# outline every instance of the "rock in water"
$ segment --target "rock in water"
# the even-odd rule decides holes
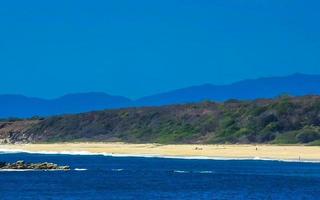
[[[27,163],[21,160],[14,163],[12,163],[0,162],[0,169],[26,169],[43,170],[70,170],[70,167],[68,166],[60,166],[56,164],[52,163],[45,162],[41,163]]]

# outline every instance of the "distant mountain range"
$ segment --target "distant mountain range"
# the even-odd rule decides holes
[[[119,96],[114,96],[103,93],[93,93],[69,94],[56,99],[49,100],[38,98],[31,98],[19,95],[0,95],[0,118],[15,117],[49,116],[51,115],[79,113],[83,112],[99,110],[139,106],[156,106],[172,104],[178,104],[196,102],[207,100],[218,101],[224,101],[229,99],[250,100],[260,98],[272,98],[283,94],[287,94],[295,96],[310,95],[320,95],[320,75],[293,74],[293,75],[282,77],[273,77],[245,80],[227,85],[216,85],[208,84],[184,88],[141,98],[136,100],[132,100],[128,98]]]
[[[79,94],[69,94],[56,99],[49,100],[37,98],[31,98],[19,95],[0,95],[0,118],[16,117],[20,117],[47,116],[61,114],[71,114],[85,112],[90,111],[124,107],[128,106],[132,104],[131,100],[124,97],[114,96],[109,95],[104,93],[83,93]]]

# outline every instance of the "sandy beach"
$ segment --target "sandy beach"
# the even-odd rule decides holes
[[[286,146],[264,145],[170,145],[148,144],[136,144],[114,143],[59,143],[55,144],[29,144],[7,145],[0,145],[0,151],[15,151],[39,153],[43,152],[54,153],[87,154],[106,154],[136,156],[182,157],[217,158],[224,158],[229,159],[233,158],[238,159],[264,159],[287,160],[305,160],[320,161],[320,147],[316,146]]]

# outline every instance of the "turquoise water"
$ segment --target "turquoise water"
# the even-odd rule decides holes
[[[19,160],[24,160],[30,162],[52,162],[64,165],[68,165],[77,170],[65,171],[46,171],[0,172],[0,199],[97,199],[320,199],[320,163],[282,162],[274,161],[240,160],[205,160],[123,157],[72,155],[54,155],[15,153],[13,154],[0,154],[0,161],[13,162]]]

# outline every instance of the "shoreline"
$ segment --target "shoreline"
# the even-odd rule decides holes
[[[119,157],[173,158],[174,159],[200,159],[223,160],[265,160],[274,161],[297,162],[307,162],[320,163],[320,146],[304,146],[292,145],[288,146],[270,145],[221,145],[207,145],[185,144],[170,145],[150,144],[137,144],[115,143],[56,143],[54,144],[18,144],[0,145],[0,153],[23,153],[46,154],[84,155],[95,155]]]

